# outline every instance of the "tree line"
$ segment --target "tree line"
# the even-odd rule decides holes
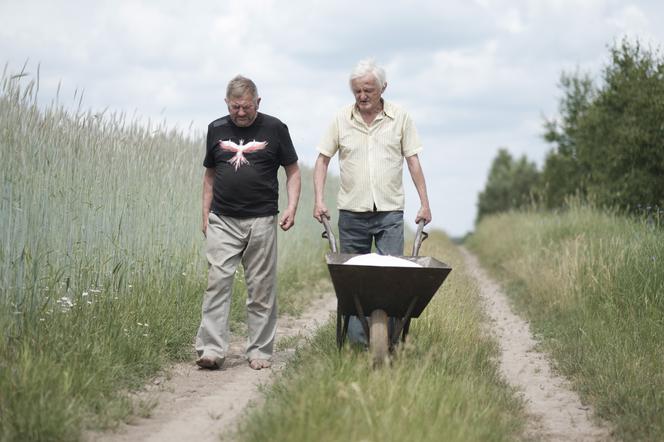
[[[500,149],[491,166],[485,188],[479,195],[477,221],[489,214],[535,205],[542,208],[553,209],[564,207],[571,196],[599,207],[616,208],[627,212],[652,211],[664,206],[664,60],[659,51],[645,48],[637,41],[632,43],[625,39],[610,48],[610,60],[595,83],[588,73],[573,72],[561,74],[560,88],[562,92],[557,118],[545,119],[543,138],[553,146],[547,155],[541,170],[524,156],[516,160],[505,148]]]

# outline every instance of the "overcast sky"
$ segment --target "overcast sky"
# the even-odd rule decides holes
[[[250,1],[128,1],[0,0],[0,62],[15,73],[28,60],[28,71],[34,73],[40,63],[41,101],[48,102],[61,82],[61,103],[73,102],[74,89],[85,90],[84,107],[97,110],[110,109],[166,123],[201,135],[210,121],[227,113],[223,101],[227,81],[238,72],[250,77],[258,84],[262,111],[278,117],[288,125],[302,163],[313,166],[316,144],[338,108],[354,100],[348,88],[348,74],[358,60],[371,56],[386,68],[388,85],[384,98],[405,107],[412,115],[425,146],[420,155],[429,190],[434,226],[457,236],[473,229],[478,192],[483,188],[488,169],[499,147],[506,147],[515,157],[525,154],[540,165],[550,147],[541,139],[543,118],[556,116],[559,96],[558,82],[561,72],[579,70],[598,76],[608,59],[608,48],[625,36],[656,48],[664,42],[664,1],[567,0],[381,1]],[[407,220],[412,223],[419,203],[410,178],[406,174]],[[305,183],[304,191],[311,191],[311,183]],[[338,171],[336,161],[330,170]]]

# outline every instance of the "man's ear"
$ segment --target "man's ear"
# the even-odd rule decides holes
[[[259,96],[256,101],[256,109],[258,109],[260,104],[261,99]]]
[[[385,82],[382,89],[381,93],[382,93],[386,90],[387,86],[387,82]]]

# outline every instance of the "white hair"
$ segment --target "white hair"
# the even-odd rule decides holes
[[[385,71],[382,67],[378,66],[373,58],[370,58],[359,61],[351,73],[349,82],[352,88],[352,81],[358,78],[364,77],[365,75],[369,74],[373,75],[376,81],[378,87],[382,90],[386,83],[386,76]]]

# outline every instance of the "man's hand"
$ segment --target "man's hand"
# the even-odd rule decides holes
[[[323,221],[323,216],[329,220],[330,218],[327,207],[323,203],[319,203],[314,205],[313,217],[320,223],[324,222]]]
[[[208,220],[207,217],[204,217],[202,224],[202,228],[201,229],[204,236],[205,238],[206,236],[208,224]]]
[[[420,220],[424,220],[426,226],[432,219],[430,208],[422,206],[419,210],[416,216],[415,223],[418,224]]]
[[[279,221],[279,225],[282,230],[285,231],[289,230],[294,224],[295,222],[295,210],[290,209],[286,209],[281,217]]]

